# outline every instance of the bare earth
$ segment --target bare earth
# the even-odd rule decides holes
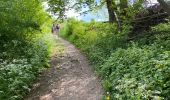
[[[100,99],[102,95],[102,90],[101,85],[98,78],[94,75],[94,72],[88,62],[88,61],[84,55],[80,53],[80,51],[76,49],[73,45],[66,41],[60,38],[59,38],[55,40],[57,41],[57,43],[50,61],[50,63],[52,67],[49,69],[43,72],[38,79],[38,81],[34,84],[32,89],[29,95],[23,100],[100,100]]]

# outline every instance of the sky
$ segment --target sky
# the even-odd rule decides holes
[[[66,12],[67,17],[73,17],[79,20],[83,20],[88,22],[93,19],[95,19],[97,21],[104,21],[108,20],[108,16],[107,9],[103,8],[96,13],[91,12],[86,14],[87,15],[81,15],[78,13],[73,9],[70,10]],[[157,0],[148,0],[148,1],[153,3],[157,3]],[[43,4],[46,10],[48,7],[47,3],[46,3]],[[130,0],[132,2],[136,0]],[[87,10],[85,7],[84,10]],[[100,0],[96,0],[97,2]]]
[[[107,10],[103,8],[103,10],[102,8],[99,12],[95,13],[87,13],[89,14],[78,16],[80,15],[73,10],[73,9],[69,11],[68,10],[67,16],[70,17],[74,17],[78,19],[78,20],[82,20],[89,21],[92,19],[98,19],[95,21],[103,21],[108,20],[108,15]],[[157,0],[148,0],[148,3],[157,3]],[[129,0],[133,2],[134,1],[136,0]]]
[[[86,14],[81,15],[78,13],[73,10],[75,9],[73,9],[71,10],[66,13],[67,15],[67,17],[73,17],[79,20],[84,20],[88,22],[92,20],[92,19],[96,19],[96,21],[103,21],[108,19],[108,17],[107,10],[105,9],[101,9],[100,11],[96,12],[90,12]]]

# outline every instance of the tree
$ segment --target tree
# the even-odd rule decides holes
[[[114,12],[116,9],[115,0],[99,0],[99,2],[96,2],[96,0],[61,0],[63,1],[59,0],[48,0],[48,4],[49,4],[50,8],[49,10],[51,11],[55,14],[62,18],[65,17],[65,12],[70,9],[74,9],[73,8],[77,10],[75,11],[79,11],[82,10],[83,7],[87,7],[89,8],[89,12],[90,11],[96,8],[103,6],[105,3],[106,5],[108,10],[109,20],[111,22],[115,21],[115,19],[116,21]]]
[[[115,6],[115,2],[112,0],[106,0],[106,3],[108,11],[109,18],[109,22],[111,22],[111,23],[115,21],[116,18],[115,13],[116,7]]]
[[[66,17],[65,15],[66,11],[68,11],[70,9],[75,9],[77,11],[82,11],[83,8],[89,8],[88,12],[89,11],[91,11],[95,9],[95,10],[106,5],[106,9],[108,10],[109,20],[110,23],[116,22],[119,23],[118,25],[120,25],[120,22],[123,22],[121,21],[125,19],[123,18],[129,18],[129,13],[133,13],[133,11],[129,12],[127,12],[127,8],[129,8],[129,6],[131,6],[131,8],[133,8],[134,5],[134,7],[135,8],[140,6],[135,6],[139,4],[141,5],[141,3],[145,0],[135,0],[135,2],[133,6],[129,5],[128,4],[128,0],[97,0],[97,3],[96,0],[47,0],[48,2],[49,8],[50,6],[49,11],[53,12],[54,14],[61,18],[65,18]],[[133,10],[137,10],[135,9],[133,9]],[[85,13],[87,12],[86,10]]]

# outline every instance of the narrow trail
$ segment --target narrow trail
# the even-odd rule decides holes
[[[50,60],[51,68],[43,72],[36,83],[34,84],[32,89],[29,95],[23,100],[100,100],[100,99],[102,95],[102,89],[99,81],[97,77],[95,76],[93,71],[89,64],[89,63],[85,56],[71,44],[68,42],[60,38],[59,38],[55,41],[57,41],[56,46],[54,50],[53,55]]]

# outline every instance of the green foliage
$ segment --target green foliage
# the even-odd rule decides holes
[[[35,78],[36,71],[34,69],[32,65],[28,63],[27,59],[23,59],[19,60],[14,59],[12,62],[3,61],[0,65],[0,72],[1,70],[0,77],[1,75],[0,82],[1,82],[0,89],[1,94],[0,95],[0,99],[4,100],[5,99],[9,99],[11,100],[23,98],[22,96],[25,95],[26,91],[29,91],[30,89],[28,84],[30,84]]]
[[[107,15],[109,16],[109,20],[111,23],[116,22],[118,22],[120,24],[125,21],[126,22],[130,23],[132,19],[133,21],[134,14],[141,9],[142,3],[146,0],[140,0],[130,1],[134,3],[132,5],[128,4],[128,0],[94,0],[73,0],[75,1],[69,0],[47,0],[49,7],[48,11],[52,12],[60,18],[62,19],[67,18],[66,14],[70,9],[74,9],[76,11],[81,13],[81,15],[83,14],[87,14],[89,12],[96,12],[104,8],[107,9],[108,13]],[[116,12],[116,16],[115,14]]]
[[[0,99],[4,100],[5,99],[9,99],[11,100],[23,98],[24,95],[30,90],[30,86],[34,79],[35,81],[36,77],[39,73],[44,67],[44,66],[48,67],[48,61],[50,49],[52,44],[48,41],[44,39],[41,38],[32,42],[32,44],[24,44],[28,47],[21,48],[23,47],[21,47],[17,49],[22,49],[24,50],[24,54],[20,54],[22,55],[19,60],[19,58],[8,60],[1,59],[0,64],[0,77],[1,75],[0,82],[1,82],[0,87],[1,94],[0,95]],[[9,59],[9,53],[5,52],[2,53],[7,56],[8,56]]]
[[[94,7],[96,6],[96,1],[94,0],[73,0],[75,1],[71,0],[47,0],[49,7],[48,11],[52,12],[59,17],[58,18],[58,19],[62,19],[62,20],[68,17],[66,15],[67,11],[69,11],[71,9],[75,9],[76,11],[80,11],[84,9],[82,8],[87,8],[87,5],[90,9],[90,10]],[[86,11],[83,13],[87,13]]]
[[[29,91],[30,91],[30,86],[33,81],[39,73],[44,67],[48,67],[48,60],[51,49],[52,49],[53,41],[49,33],[51,29],[49,25],[51,21],[49,16],[45,13],[39,0],[1,0],[0,3],[0,10],[1,8],[0,15],[1,19],[0,28],[0,63],[0,99],[3,100],[17,100],[22,99],[25,94]]]
[[[169,23],[164,23],[166,24],[161,24],[152,28],[152,30],[142,37],[138,38],[133,42],[132,43],[128,43],[128,48],[124,49],[120,48],[113,52],[109,59],[102,65],[100,67],[99,72],[103,79],[108,81],[112,84],[111,95],[112,100],[117,99],[129,99],[136,100],[154,99],[158,100],[163,99],[169,99],[170,90],[169,87],[170,69],[169,71],[170,52],[169,45],[170,41],[169,34]]]
[[[124,41],[130,28],[126,26],[124,26],[124,29],[121,34],[117,32],[116,25],[111,25],[107,23],[99,23],[101,22],[95,23],[97,22],[92,21],[89,23],[88,23],[81,21],[80,22],[75,20],[76,19],[68,19],[68,20],[65,24],[63,29],[61,29],[61,36],[65,37],[66,38],[73,43],[88,55],[90,59],[93,63],[102,63],[111,53],[111,51],[118,47],[121,47],[125,45],[121,43],[124,42],[126,41]],[[120,42],[120,44],[119,44],[116,42]]]
[[[159,97],[163,99],[164,98],[168,97],[169,91],[168,87],[169,87],[169,76],[170,73],[169,68],[169,60],[170,52],[158,49],[156,49],[156,45],[143,47],[144,48],[139,48],[139,47],[135,45],[126,49],[119,49],[115,51],[117,52],[112,53],[111,57],[101,66],[100,75],[105,79],[109,79],[112,84],[112,98],[115,99],[144,99]]]
[[[103,87],[106,92],[111,91],[112,87],[112,85],[109,80],[104,80],[103,79],[102,84]]]
[[[144,35],[131,42],[126,40],[127,36],[130,31],[131,27],[124,25],[122,28],[122,32],[118,33],[115,25],[110,25],[106,23],[94,22],[86,23],[82,21],[78,21],[71,19],[65,23],[65,27],[62,31],[61,36],[62,36],[69,40],[86,53],[88,57],[91,61],[96,67],[97,72],[102,78],[102,85],[105,91],[109,92],[112,100],[146,100],[150,99],[157,100],[169,99],[170,90],[169,86],[170,72],[169,66],[170,66],[170,49],[169,27],[170,23],[166,23],[153,27],[151,31],[148,32]]]

